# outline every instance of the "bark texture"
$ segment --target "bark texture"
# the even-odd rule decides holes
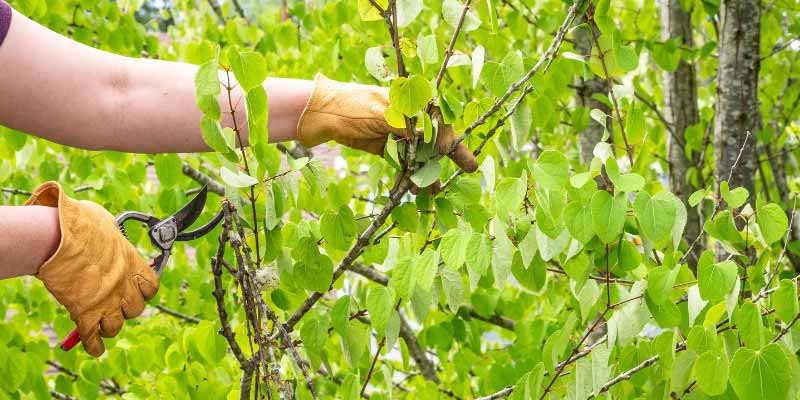
[[[607,115],[611,114],[611,109],[604,103],[594,97],[607,97],[607,84],[602,78],[595,76],[590,79],[578,78],[575,84],[576,92],[576,104],[589,110],[594,109],[599,109]],[[604,131],[604,127],[596,121],[590,118],[588,126],[579,133],[580,158],[582,163],[588,164],[593,159],[593,150],[596,144],[601,141]],[[592,42],[589,30],[583,27],[574,31],[573,37],[575,44],[576,51],[587,60],[592,56]],[[591,22],[591,27],[595,32],[596,37],[601,34],[595,25]],[[611,118],[605,118],[610,131],[612,122]],[[576,25],[583,23],[585,19],[576,19]]]
[[[720,11],[717,86],[717,97],[714,124],[715,183],[728,180],[731,188],[743,187],[749,190],[751,203],[755,195],[755,177],[757,165],[756,138],[761,126],[761,117],[758,106],[758,81],[760,66],[760,0],[722,0]],[[725,251],[717,245],[715,251],[718,260],[726,257]],[[737,226],[741,229],[744,224],[742,219],[736,218]]]
[[[685,150],[685,132],[687,128],[699,122],[696,75],[693,63],[682,60],[674,72],[665,71],[663,75],[664,84],[663,89],[665,119],[667,124],[665,128],[668,132],[666,142],[670,190],[686,204],[690,195],[696,188],[686,180],[689,168],[695,163],[687,158]],[[683,9],[680,0],[661,0],[661,16],[662,38],[665,41],[677,38],[681,39],[683,48],[693,48],[693,29],[691,19],[692,10]],[[684,237],[687,243],[692,243],[701,231],[701,221],[697,212],[689,209]],[[696,245],[688,259],[697,261],[703,249]]]
[[[715,171],[717,184],[730,176],[730,187],[746,187],[752,198],[755,194],[756,152],[755,148],[756,136],[761,126],[761,118],[758,106],[758,80],[760,65],[760,0],[722,0],[720,9],[719,52],[717,83],[717,97],[714,127],[714,143]],[[741,154],[741,159],[736,162],[749,131],[750,137]]]

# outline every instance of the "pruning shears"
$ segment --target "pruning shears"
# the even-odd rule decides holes
[[[148,225],[148,235],[153,246],[160,250],[160,254],[150,264],[156,275],[160,276],[170,257],[173,245],[177,241],[190,241],[204,236],[216,227],[223,217],[222,209],[208,222],[199,228],[185,232],[184,231],[194,223],[203,211],[207,197],[207,188],[205,185],[193,199],[174,214],[162,219],[138,211],[126,211],[120,214],[116,218],[119,228],[123,235],[128,238],[123,224],[131,219]],[[61,343],[60,348],[65,351],[69,351],[81,341],[77,328],[74,328]]]

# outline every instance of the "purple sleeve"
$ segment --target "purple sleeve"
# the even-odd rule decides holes
[[[0,0],[0,44],[1,46],[8,32],[10,26],[12,14],[10,6],[3,0]]]

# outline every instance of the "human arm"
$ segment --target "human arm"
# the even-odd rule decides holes
[[[198,67],[184,63],[124,57],[92,48],[55,33],[13,10],[11,24],[4,42],[0,46],[0,70],[7,79],[0,80],[0,124],[62,144],[85,149],[151,153],[208,151],[199,130],[201,114],[195,103],[194,77]],[[270,78],[263,84],[268,94],[270,140],[276,142],[295,139],[297,123],[313,88],[313,82],[293,79]],[[235,87],[232,93],[233,104],[238,108],[236,116],[246,144],[248,135],[241,89]],[[218,97],[222,111],[230,111],[226,90]],[[232,114],[223,112],[223,126],[233,126]],[[225,71],[220,71],[220,82],[227,82]]]
[[[84,149],[152,153],[209,151],[200,133],[201,113],[196,105],[194,79],[198,67],[184,63],[124,57],[99,50],[73,41],[47,29],[13,10],[12,22],[4,42],[0,43],[0,71],[15,78],[0,80],[0,124],[59,143]],[[329,140],[380,155],[390,133],[402,135],[406,131],[389,126],[383,115],[388,103],[388,89],[374,86],[337,82],[326,79],[308,80],[269,78],[263,83],[268,96],[270,142],[280,142],[298,139],[309,147]],[[244,107],[243,94],[230,73],[219,71],[220,82],[233,88],[229,99],[227,90],[222,90],[219,99],[223,126],[234,127],[234,116],[245,146],[250,142]],[[465,144],[460,144],[450,156],[463,168],[470,172],[477,168],[476,160]],[[455,138],[451,128],[438,142],[440,150],[448,149]],[[236,112],[231,114],[231,103]]]
[[[0,279],[36,274],[39,268],[55,251],[58,247],[60,239],[58,212],[56,208],[41,206],[0,206],[0,232],[5,233],[0,235]]]

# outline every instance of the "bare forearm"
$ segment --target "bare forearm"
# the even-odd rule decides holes
[[[189,64],[122,57],[85,46],[52,32],[15,12],[6,41],[0,47],[0,70],[15,79],[4,79],[0,85],[0,124],[39,136],[55,142],[80,148],[154,153],[161,152],[191,152],[208,150],[199,130],[201,115],[195,103],[194,77],[197,67]],[[264,85],[268,93],[270,141],[293,140],[296,136],[296,124],[313,87],[310,81],[283,79],[268,79]],[[243,140],[248,137],[244,103],[240,89],[236,87],[231,94]],[[219,99],[223,115],[223,125],[233,127],[227,91],[223,90]],[[228,77],[221,70],[220,77],[225,83]]]
[[[201,113],[195,104],[194,78],[197,67],[189,64],[139,59],[125,59],[129,72],[129,82],[123,90],[124,104],[119,105],[122,118],[115,124],[118,128],[118,136],[131,141],[127,143],[110,143],[110,148],[114,150],[140,152],[191,152],[208,150],[200,133]],[[268,126],[271,142],[294,140],[296,136],[297,123],[313,87],[313,82],[293,79],[269,78],[263,83],[268,95],[269,119]],[[230,101],[228,91],[223,88],[218,99],[222,113],[222,126],[234,127],[233,114],[246,146],[249,135],[245,112],[244,96],[231,73],[220,71],[220,81],[222,85],[231,84]],[[231,113],[231,104],[235,112]]]
[[[60,232],[57,208],[38,206],[0,206],[0,279],[36,274],[39,267],[57,250],[60,239]]]

